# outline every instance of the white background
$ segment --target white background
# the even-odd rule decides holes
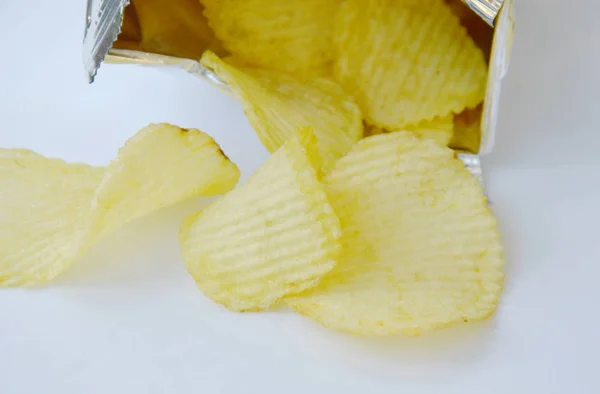
[[[200,202],[188,202],[132,224],[94,248],[76,265],[47,288],[35,290],[0,290],[0,394],[33,393],[257,393],[600,393],[598,378],[600,290],[600,46],[600,6],[596,0],[517,0],[517,30],[511,69],[505,82],[496,148],[485,161],[488,188],[505,237],[508,258],[506,288],[499,311],[492,321],[468,328],[457,328],[416,339],[365,340],[330,332],[290,312],[236,315],[210,302],[196,288],[180,261],[175,233],[183,215],[197,209]],[[121,144],[148,122],[168,121],[186,127],[197,127],[213,134],[247,177],[267,156],[244,118],[238,103],[189,75],[133,66],[102,66],[96,84],[87,85],[80,56],[85,1],[0,0],[0,147],[28,147],[43,154],[99,165],[106,164]]]

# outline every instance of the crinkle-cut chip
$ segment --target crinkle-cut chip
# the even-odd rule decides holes
[[[481,127],[482,105],[480,105],[474,109],[467,109],[459,114],[455,115],[453,121],[454,128],[453,137],[449,145],[451,148],[472,153],[478,153],[480,148],[481,140]]]
[[[148,214],[158,209],[195,196],[213,196],[223,194],[232,189],[237,183],[240,176],[239,169],[224,154],[213,138],[197,129],[184,129],[168,124],[152,124],[141,130],[120,149],[116,160],[112,161],[106,169],[106,174],[96,193],[93,202],[95,209],[95,225],[103,232],[107,232],[129,221]]]
[[[340,224],[329,203],[322,185],[317,178],[317,171],[312,165],[311,150],[315,143],[301,143],[298,137],[294,136],[275,152],[265,163],[246,183],[227,194],[200,213],[185,220],[180,231],[180,241],[183,258],[187,268],[199,287],[208,297],[234,311],[255,311],[267,309],[285,295],[298,293],[316,285],[324,275],[334,267],[339,253],[341,232]]]
[[[420,137],[424,139],[430,139],[443,146],[448,146],[452,138],[454,129],[453,114],[442,117],[437,117],[432,120],[425,120],[416,125],[407,126],[404,130],[413,132]]]
[[[317,137],[319,156],[321,160],[321,171],[328,172],[337,160],[348,152],[354,143],[362,137],[363,132],[362,115],[354,100],[344,92],[338,84],[325,78],[317,78],[302,80],[283,74],[265,70],[234,67],[210,52],[206,52],[200,62],[230,86],[235,96],[242,102],[246,116],[269,152],[274,152],[299,129],[308,126],[312,127]]]
[[[326,75],[331,74],[333,25],[331,21],[339,4],[338,0],[199,0],[205,7],[204,13],[216,35],[236,60],[247,66],[264,68],[301,75]]]
[[[442,0],[344,0],[335,19],[334,42],[335,57],[334,74],[346,91],[354,95],[368,123],[389,130],[402,130],[406,125],[414,124],[453,112],[457,113],[468,107],[475,107],[484,97],[487,67],[482,53],[469,36],[457,17]]]
[[[64,270],[81,252],[81,241],[86,231],[86,219],[90,211],[90,202],[105,170],[81,164],[68,164],[61,160],[45,158],[34,153],[28,155],[21,151],[10,157],[9,150],[2,150],[0,157],[0,183],[2,187],[0,194],[0,286],[29,285],[46,281],[54,277]]]
[[[425,120],[415,125],[410,125],[405,127],[400,131],[409,131],[414,133],[420,137],[433,140],[443,146],[448,146],[452,138],[454,129],[453,114],[442,117],[437,117],[432,120]],[[365,129],[365,134],[370,136],[382,134],[391,132],[384,129],[374,126],[367,125]]]
[[[503,252],[496,221],[479,186],[450,149],[429,140],[423,140],[408,132],[396,132],[367,138],[359,142],[325,179],[326,190],[332,205],[342,224],[342,251],[336,268],[326,275],[318,286],[299,295],[286,298],[286,302],[296,311],[333,329],[361,335],[414,335],[463,322],[481,320],[491,315],[495,309],[502,287]]]
[[[129,221],[165,206],[195,195],[211,195],[224,192],[234,187],[239,176],[238,168],[226,158],[212,139],[197,130],[185,130],[169,125],[150,125],[127,142],[116,159],[106,169],[80,164],[70,164],[58,159],[51,159],[23,149],[0,149],[0,183],[3,187],[0,197],[0,286],[34,285],[49,281],[66,269],[74,260],[109,230],[113,230]]]

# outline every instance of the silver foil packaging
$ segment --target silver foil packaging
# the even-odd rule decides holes
[[[198,0],[88,0],[83,48],[84,66],[90,83],[94,81],[100,65],[104,62],[127,64],[138,64],[179,67],[196,76],[206,80],[223,90],[228,91],[227,86],[208,70],[201,66],[198,60],[205,49],[221,54],[225,53],[205,23],[197,23],[204,18],[202,6]],[[455,7],[462,7],[460,14],[466,16],[461,21],[475,41],[484,51],[489,60],[487,88],[483,105],[467,115],[467,121],[476,122],[475,126],[479,125],[476,141],[467,142],[452,147],[459,152],[459,156],[474,175],[481,180],[481,173],[479,156],[490,152],[493,148],[502,80],[507,72],[512,45],[514,24],[513,0],[445,0]],[[169,28],[158,32],[156,27],[172,24]]]

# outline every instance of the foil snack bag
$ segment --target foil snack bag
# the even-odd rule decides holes
[[[226,92],[229,87],[198,62],[205,49],[220,55],[227,54],[209,27],[203,12],[203,7],[198,0],[88,0],[83,48],[84,67],[90,83],[94,80],[102,62],[179,67],[198,77],[203,78]],[[480,156],[490,152],[493,148],[502,80],[508,68],[514,29],[513,0],[445,0],[456,11],[469,34],[484,53],[488,62],[488,77],[484,103],[473,110],[467,110],[455,118],[455,130],[462,130],[450,144],[472,173],[481,180]]]

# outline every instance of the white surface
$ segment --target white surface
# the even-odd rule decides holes
[[[504,233],[508,259],[506,288],[500,309],[493,321],[469,328],[458,328],[416,339],[366,340],[329,332],[293,313],[233,314],[212,303],[197,290],[179,259],[176,232],[181,217],[199,206],[188,202],[131,225],[96,247],[51,286],[36,290],[0,290],[0,390],[1,394],[32,393],[292,393],[599,393],[600,389],[596,374],[599,354],[600,247],[598,227],[600,220],[600,124],[597,114],[600,108],[600,26],[596,23],[600,10],[596,0],[517,0],[517,33],[511,70],[505,84],[496,149],[486,160],[488,188]],[[33,148],[42,154],[101,165],[113,157],[117,148],[139,128],[151,121],[167,121],[187,127],[198,127],[214,135],[228,155],[248,174],[266,157],[236,102],[188,75],[128,66],[103,66],[95,85],[87,86],[81,63],[80,46],[84,17],[84,1],[0,0],[0,146]]]

